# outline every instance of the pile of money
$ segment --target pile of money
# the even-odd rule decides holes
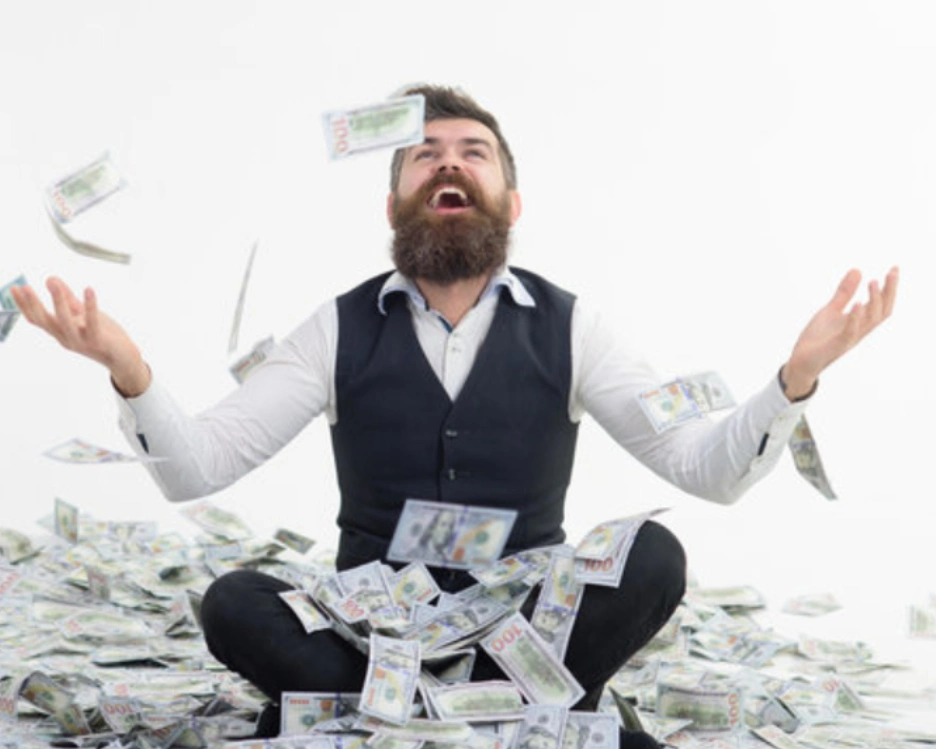
[[[900,665],[877,662],[867,644],[785,636],[756,623],[767,602],[753,586],[710,588],[693,585],[666,626],[610,680],[596,714],[572,710],[583,691],[563,664],[563,650],[586,585],[577,575],[583,559],[626,557],[627,539],[645,514],[603,522],[576,544],[527,550],[469,570],[478,583],[454,595],[440,591],[427,564],[415,559],[397,570],[377,561],[338,572],[330,550],[309,559],[310,538],[284,528],[275,534],[291,545],[256,536],[235,514],[204,500],[181,509],[199,531],[194,539],[160,531],[155,523],[99,521],[60,499],[53,514],[39,523],[51,533],[43,539],[0,527],[0,744],[4,749],[58,746],[122,749],[254,747],[314,747],[318,749],[411,748],[457,744],[472,749],[616,749],[619,728],[640,729],[673,747],[907,747],[936,742],[935,735],[900,730],[879,702],[897,694],[883,680]],[[281,705],[281,739],[251,740],[265,696],[210,657],[199,627],[199,604],[206,587],[218,576],[237,568],[261,569],[291,585],[280,597],[309,633],[331,628],[368,656],[367,676],[358,693],[285,693]],[[506,678],[475,683],[469,680],[480,649],[497,661]],[[936,709],[936,693],[923,691],[899,696]],[[529,621],[517,612],[531,596],[536,601]]]

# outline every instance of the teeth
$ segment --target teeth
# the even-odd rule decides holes
[[[430,201],[430,207],[437,208],[441,197],[446,194],[458,196],[463,205],[467,205],[468,201],[466,193],[457,187],[451,186],[446,186],[438,190],[432,197]]]

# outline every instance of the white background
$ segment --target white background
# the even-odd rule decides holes
[[[531,268],[600,305],[664,376],[717,368],[741,399],[767,384],[803,327],[851,266],[880,279],[894,263],[902,268],[902,285],[895,316],[827,373],[808,414],[838,501],[826,501],[797,475],[789,457],[736,505],[724,508],[681,494],[642,468],[586,420],[568,504],[568,537],[575,542],[597,521],[662,505],[673,509],[661,519],[684,541],[693,573],[703,585],[754,584],[776,610],[792,594],[832,591],[845,607],[822,621],[783,620],[787,635],[804,630],[869,641],[881,658],[910,658],[936,684],[936,642],[907,638],[907,608],[935,594],[930,382],[934,317],[925,289],[933,282],[936,221],[936,7],[928,1],[580,2],[556,11],[543,4],[481,0],[470,4],[213,0],[207,2],[37,1],[0,10],[0,285],[22,273],[36,286],[55,273],[77,288],[93,284],[103,305],[133,333],[158,377],[194,412],[234,387],[226,344],[250,244],[259,241],[237,354],[268,334],[282,337],[323,301],[389,266],[385,204],[389,151],[329,163],[320,126],[323,112],[371,103],[414,81],[460,85],[496,114],[515,152],[525,209],[515,234],[513,263]],[[106,374],[21,321],[0,350],[2,524],[33,532],[58,495],[100,519],[158,519],[164,526],[191,529],[137,465],[86,467],[57,464],[40,453],[75,435],[116,450],[126,450]],[[212,499],[239,514],[263,535],[283,524],[333,546],[337,495],[325,420],[315,423],[270,463]],[[129,266],[90,260],[58,243],[43,212],[42,188],[108,150],[128,187],[68,225],[77,237],[134,255]]]

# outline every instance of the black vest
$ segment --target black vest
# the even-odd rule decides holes
[[[532,308],[517,305],[507,291],[502,289],[492,324],[458,397],[453,403],[426,359],[417,338],[404,293],[392,293],[385,298],[386,316],[378,310],[378,295],[389,273],[371,279],[338,298],[338,347],[335,380],[338,419],[331,431],[341,497],[338,524],[341,530],[337,566],[343,570],[378,558],[383,560],[406,498],[515,509],[519,513],[503,554],[564,541],[563,503],[571,475],[578,428],[568,417],[571,377],[570,327],[574,296],[529,272],[513,269],[537,304]]]

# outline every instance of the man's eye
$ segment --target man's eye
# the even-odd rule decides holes
[[[475,158],[486,158],[486,153],[479,149],[469,149],[466,153],[466,155]]]
[[[433,152],[426,150],[427,151],[421,151],[414,154],[414,160],[419,160],[430,157]]]

